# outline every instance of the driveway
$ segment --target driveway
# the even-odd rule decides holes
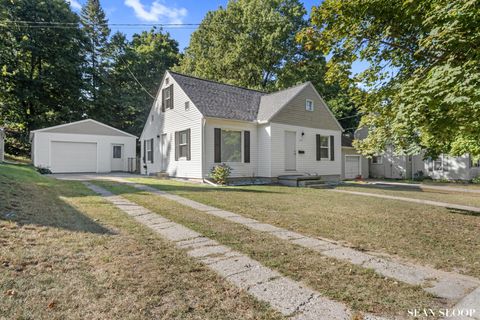
[[[52,174],[46,175],[55,179],[64,180],[80,181],[103,180],[108,180],[112,178],[145,178],[145,175],[135,174],[123,172],[114,172],[110,173],[76,173],[56,174]]]

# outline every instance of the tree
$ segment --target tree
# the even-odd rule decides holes
[[[265,90],[271,90],[276,87],[278,78],[286,63],[292,61],[291,65],[298,61],[298,57],[303,47],[295,42],[295,34],[307,25],[303,17],[307,13],[302,4],[297,0],[239,0],[228,2],[226,8],[221,7],[217,10],[208,12],[198,29],[192,34],[189,47],[185,50],[185,56],[176,70],[197,76],[232,84]]]
[[[363,116],[360,125],[368,128],[370,135],[364,140],[354,143],[366,156],[380,152],[388,145],[393,145],[398,153],[414,154],[424,149],[427,156],[437,157],[441,153],[460,155],[467,153],[480,158],[480,55],[480,39],[478,29],[480,22],[480,8],[476,0],[456,1],[437,0],[427,1],[365,0],[344,1],[340,0],[326,0],[320,6],[313,8],[311,18],[312,26],[304,29],[298,37],[308,48],[325,54],[330,53],[332,57],[328,64],[327,79],[334,80],[352,92]],[[369,62],[370,67],[355,77],[350,76],[351,64],[359,58]],[[360,82],[366,88],[366,92],[357,89]]]
[[[84,74],[84,78],[88,84],[88,88],[86,97],[90,108],[89,116],[100,118],[105,111],[101,109],[107,104],[104,100],[102,91],[107,90],[105,87],[109,85],[105,81],[107,73],[107,60],[108,38],[110,34],[110,30],[108,26],[108,21],[102,8],[99,0],[88,0],[86,4],[82,7],[81,14],[81,22],[85,33],[88,39],[86,46],[87,54],[87,62]]]
[[[0,124],[15,132],[16,141],[7,145],[7,151],[16,154],[25,154],[29,151],[28,138],[29,131],[46,126],[79,119],[85,111],[82,107],[81,100],[83,84],[81,78],[84,59],[83,43],[85,39],[82,32],[78,26],[79,22],[78,16],[72,12],[67,3],[62,0],[41,1],[31,0],[19,0],[14,2],[6,0],[0,0],[0,36]],[[60,28],[47,24],[40,27],[17,21],[28,21],[47,22],[54,21],[69,24],[69,28]]]
[[[111,85],[107,100],[110,108],[104,118],[108,118],[107,123],[121,129],[139,135],[142,130],[155,96],[165,71],[171,68],[178,63],[180,57],[177,42],[168,34],[154,28],[149,31],[144,31],[139,34],[134,34],[130,42],[122,33],[113,34],[109,47],[111,54],[112,65],[107,80]]]

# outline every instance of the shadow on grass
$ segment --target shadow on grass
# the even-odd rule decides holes
[[[447,210],[452,213],[457,214],[465,215],[470,216],[480,217],[480,212],[470,211],[471,210],[466,210],[455,208],[447,207]]]
[[[0,222],[5,221],[14,222],[21,226],[34,225],[39,226],[59,228],[71,231],[111,235],[115,233],[99,224],[68,203],[63,197],[82,196],[88,196],[90,195],[76,185],[69,183],[56,183],[53,181],[42,181],[42,178],[29,180],[27,177],[21,177],[17,180],[12,180],[7,174],[0,174]],[[25,173],[17,170],[17,177]]]
[[[404,191],[417,192],[421,193],[425,191],[420,188],[421,187],[413,187],[396,185],[378,184],[372,185],[374,184],[360,184],[350,183],[343,185],[339,185],[340,187],[345,186],[353,188],[356,188],[360,190],[365,189],[373,189],[389,191]]]

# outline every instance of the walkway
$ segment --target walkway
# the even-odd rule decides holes
[[[477,207],[461,205],[448,203],[429,200],[425,200],[405,197],[393,196],[381,194],[377,194],[365,192],[353,191],[335,189],[330,191],[356,195],[367,196],[386,199],[403,201],[429,205],[448,208],[460,210],[480,213],[480,208]]]
[[[401,182],[381,181],[377,181],[373,180],[375,181],[368,181],[367,184],[378,185],[389,185],[394,186],[409,187],[419,189],[429,189],[445,191],[457,192],[474,193],[479,193],[480,195],[480,189],[471,189],[459,187],[445,186],[433,185],[427,184],[423,184],[407,183]]]
[[[333,240],[313,238],[294,232],[239,215],[235,213],[223,210],[194,201],[180,196],[167,193],[149,186],[133,183],[117,177],[114,181],[128,184],[138,189],[163,197],[207,214],[222,218],[229,221],[240,224],[250,229],[267,233],[278,238],[315,251],[329,257],[347,261],[353,264],[372,269],[379,274],[413,285],[420,285],[428,292],[451,301],[457,301],[463,298],[480,286],[480,280],[475,278],[454,273],[442,271],[428,267],[406,263],[394,257],[388,257],[372,252],[367,253],[337,244]],[[476,303],[477,310],[480,310],[480,299]]]
[[[292,319],[305,320],[309,319],[342,320],[352,319],[352,313],[344,304],[330,300],[322,296],[317,292],[270,269],[250,258],[194,231],[161,216],[120,196],[114,194],[100,187],[90,183],[84,182],[87,187],[98,194],[135,219],[168,240],[174,242],[176,247],[186,250],[188,255],[206,265],[238,287],[245,290],[259,300],[269,303],[271,307]],[[367,316],[363,319],[378,320],[384,319],[374,316]]]

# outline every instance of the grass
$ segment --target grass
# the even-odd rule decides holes
[[[204,266],[196,262],[149,230],[140,225],[86,188],[79,182],[59,181],[39,175],[29,166],[15,165],[0,165],[0,318],[5,319],[230,319],[282,319],[279,314],[231,285]]]
[[[347,243],[361,250],[373,250],[395,255],[414,262],[445,270],[458,272],[480,278],[480,221],[479,217],[444,208],[386,199],[381,199],[337,193],[326,190],[321,190],[275,186],[259,186],[218,188],[192,184],[169,180],[161,180],[145,178],[138,178],[133,180],[201,202],[268,223],[312,236],[319,236]]]
[[[414,306],[429,308],[441,307],[443,303],[417,286],[411,286],[376,274],[371,270],[365,269],[348,263],[325,257],[318,253],[287,242],[267,234],[251,230],[243,226],[204,213],[168,200],[138,190],[130,186],[109,182],[94,182],[99,185],[110,190],[163,216],[197,231],[202,234],[243,253],[295,280],[302,281],[331,299],[344,302],[354,310],[361,313],[368,312],[379,314],[386,314],[405,315],[406,310]]]
[[[388,195],[410,198],[443,202],[478,207],[480,208],[480,194],[474,193],[467,193],[448,191],[433,189],[418,189],[409,187],[393,186],[383,186],[359,184],[348,184],[337,188],[341,190],[356,191]]]
[[[17,156],[8,154],[4,154],[6,155],[4,156],[6,161],[15,162],[17,162],[23,164],[30,164],[31,162],[32,161],[28,158],[23,156]]]

